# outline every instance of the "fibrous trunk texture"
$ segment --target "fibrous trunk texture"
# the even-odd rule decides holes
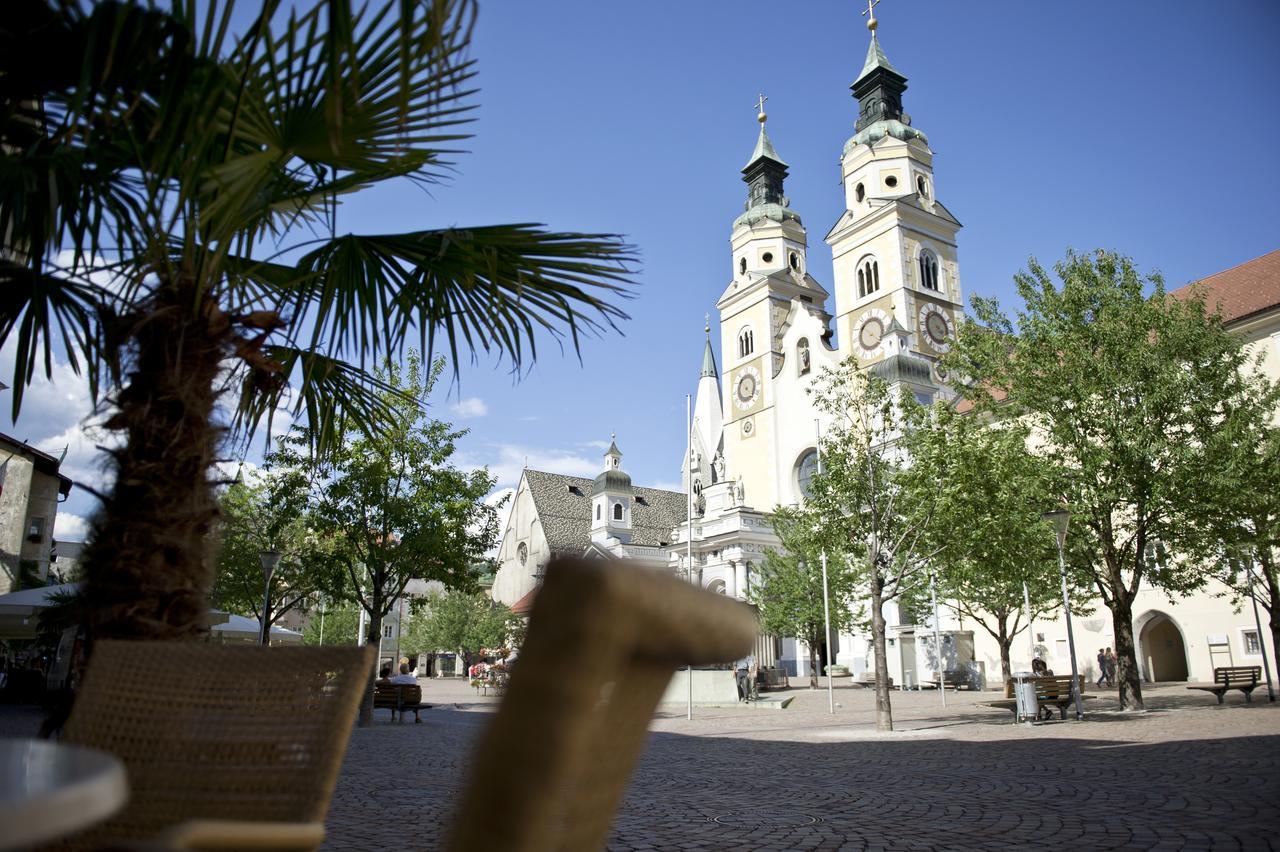
[[[116,477],[96,519],[86,555],[86,590],[91,638],[192,639],[208,632],[210,595],[214,575],[208,537],[218,515],[211,473],[224,432],[213,422],[220,366],[231,335],[229,320],[212,300],[201,298],[199,285],[189,281],[161,282],[145,315],[125,319],[131,357],[123,388],[116,399],[117,412],[106,425],[123,433],[123,446],[112,451]]]

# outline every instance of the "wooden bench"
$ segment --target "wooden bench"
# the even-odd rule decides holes
[[[1031,682],[1035,684],[1037,701],[1041,707],[1057,706],[1062,719],[1065,720],[1067,710],[1073,703],[1071,692],[1071,675],[1032,678]],[[1017,699],[1003,699],[983,703],[987,706],[1010,710],[1014,714],[1016,722],[1017,710]],[[1082,700],[1091,700],[1097,696],[1084,695],[1084,675],[1078,675],[1078,681]]]
[[[404,711],[412,711],[415,716],[415,723],[420,723],[420,711],[435,706],[422,702],[421,686],[414,684],[375,684],[374,689],[373,709],[391,709],[392,721],[402,720]]]
[[[968,670],[951,670],[943,673],[941,680],[939,680],[937,671],[933,671],[933,678],[923,682],[937,688],[945,688],[949,687],[958,692],[959,688],[973,689],[973,676]]]
[[[1252,667],[1218,667],[1214,669],[1214,683],[1210,685],[1189,685],[1187,689],[1211,692],[1215,694],[1218,704],[1223,704],[1226,692],[1236,690],[1243,692],[1247,702],[1251,702],[1251,692],[1260,685],[1261,670],[1259,666]]]
[[[757,670],[757,688],[761,690],[784,689],[789,688],[789,679],[786,670],[780,667],[762,667]]]

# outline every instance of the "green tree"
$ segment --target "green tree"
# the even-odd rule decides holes
[[[936,523],[937,487],[920,476],[911,474],[912,445],[929,422],[926,412],[907,391],[900,392],[874,373],[860,368],[852,356],[835,368],[824,369],[812,392],[826,428],[821,444],[823,469],[812,478],[806,510],[815,523],[816,547],[825,548],[830,558],[846,562],[858,587],[866,590],[875,661],[877,729],[892,730],[884,607],[906,593],[927,584],[929,563],[937,551],[931,533]]]
[[[1238,603],[1253,596],[1266,609],[1274,648],[1280,648],[1280,567],[1277,563],[1277,554],[1280,550],[1280,488],[1275,487],[1280,471],[1280,427],[1277,423],[1276,401],[1264,393],[1237,401],[1221,430],[1225,442],[1235,450],[1226,477],[1215,481],[1224,488],[1218,494],[1206,495],[1206,504],[1218,511],[1212,522],[1212,531],[1227,558],[1222,578]]]
[[[1029,627],[1024,603],[1029,599],[1033,621],[1061,606],[1060,580],[1053,529],[1041,517],[1043,507],[1052,504],[1048,464],[1027,448],[1028,430],[1019,423],[989,424],[977,415],[958,414],[951,406],[938,406],[931,412],[932,422],[915,443],[912,475],[922,478],[921,487],[933,481],[939,492],[931,531],[937,552],[931,564],[937,574],[939,598],[960,616],[978,624],[994,638],[1000,649],[1001,677],[1007,681],[1011,676],[1010,652],[1016,636]]]
[[[358,607],[350,603],[332,604],[326,601],[321,608],[316,610],[305,626],[303,632],[303,645],[343,645],[356,644],[359,627],[360,611]]]
[[[461,652],[467,667],[482,649],[500,647],[511,641],[523,621],[504,605],[493,600],[483,592],[454,590],[447,593],[432,595],[415,604],[407,635],[402,638],[402,647],[420,653],[444,650]]]
[[[219,496],[220,519],[217,534],[217,572],[213,594],[215,605],[227,611],[251,616],[272,626],[286,613],[305,604],[321,585],[314,556],[318,543],[306,526],[309,495],[308,471],[303,467],[289,465],[292,453],[270,453],[259,472],[238,476]],[[263,612],[265,586],[261,555],[265,551],[279,551],[281,558],[271,577],[266,603],[267,609]]]
[[[383,619],[396,604],[411,579],[436,580],[453,589],[474,590],[478,574],[475,567],[497,540],[497,508],[484,502],[495,482],[486,470],[462,471],[452,464],[457,440],[466,433],[424,414],[428,398],[444,367],[439,358],[425,374],[418,356],[411,354],[404,369],[391,365],[382,376],[387,385],[386,403],[394,415],[375,437],[352,432],[316,467],[310,517],[313,528],[325,546],[317,558],[330,599],[356,602],[368,614],[365,642],[379,644]]]
[[[104,425],[122,436],[111,455],[114,473],[84,554],[92,632],[97,636],[183,638],[204,633],[215,569],[206,545],[217,515],[213,466],[230,432],[244,437],[281,406],[290,406],[320,450],[355,427],[371,433],[396,416],[387,387],[366,367],[400,355],[408,343],[448,350],[455,365],[481,351],[508,359],[517,371],[536,356],[538,341],[567,335],[576,351],[581,335],[607,329],[626,316],[611,302],[628,288],[634,252],[614,236],[561,233],[526,224],[412,230],[397,234],[339,233],[336,209],[341,198],[396,179],[431,186],[449,174],[473,104],[475,63],[467,54],[477,8],[473,0],[422,0],[359,6],[336,0],[284,15],[278,0],[267,0],[243,32],[232,29],[232,0],[167,5],[11,0],[0,36],[0,343],[14,342],[13,415],[39,369],[51,376],[55,349],[88,379],[94,398],[112,411]]]
[[[818,520],[808,510],[795,507],[779,507],[773,515],[773,528],[784,548],[783,552],[767,550],[759,567],[759,580],[749,590],[749,600],[758,607],[762,632],[770,634],[796,637],[807,645],[809,656],[810,688],[818,688],[818,649],[826,639],[821,545],[814,539]],[[843,560],[827,560],[827,592],[832,632],[851,632],[855,624],[855,577]]]
[[[975,325],[965,326],[950,356],[952,369],[973,381],[962,392],[983,407],[1000,407],[1032,428],[1054,473],[1052,492],[1068,501],[1072,515],[1070,538],[1073,566],[1087,575],[1113,616],[1121,705],[1130,710],[1144,708],[1133,636],[1133,602],[1142,584],[1180,595],[1201,587],[1210,575],[1207,494],[1220,494],[1229,486],[1229,463],[1233,453],[1222,428],[1236,400],[1275,393],[1249,367],[1240,341],[1207,312],[1203,298],[1170,299],[1157,275],[1142,277],[1128,258],[1103,250],[1087,256],[1072,252],[1054,268],[1061,285],[1035,260],[1014,281],[1024,306],[1013,323],[992,300],[974,299]],[[1148,554],[1159,544],[1175,557],[1153,561]]]

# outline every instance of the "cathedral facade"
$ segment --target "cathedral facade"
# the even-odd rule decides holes
[[[773,508],[802,503],[818,466],[817,446],[824,425],[808,391],[824,370],[849,358],[926,404],[955,398],[939,366],[962,314],[963,296],[957,250],[958,221],[941,201],[929,141],[902,108],[907,78],[890,63],[873,30],[865,62],[851,88],[859,106],[853,134],[843,145],[840,158],[844,211],[825,236],[834,260],[830,290],[808,273],[808,232],[784,193],[788,168],[767,134],[763,97],[760,101],[758,139],[741,173],[747,190],[744,211],[730,224],[727,283],[717,301],[718,323],[708,321],[687,449],[681,458],[682,493],[634,487],[621,466],[622,454],[613,443],[595,480],[525,470],[501,547],[494,597],[523,611],[536,591],[542,564],[556,554],[630,559],[739,599],[748,599],[765,553],[781,545],[770,524]],[[1134,607],[1140,669],[1146,680],[1211,680],[1216,665],[1257,665],[1271,640],[1252,613],[1215,587],[1176,601],[1153,589],[1142,588]],[[1202,281],[1230,329],[1241,335],[1272,380],[1280,380],[1280,256],[1280,250]],[[934,622],[889,604],[886,610],[889,673],[896,684],[907,685],[931,678]],[[1000,654],[995,639],[943,612],[939,625],[948,669],[970,663],[998,678]],[[1014,669],[1030,668],[1029,644],[1057,672],[1070,671],[1066,624],[1058,617],[1035,621],[1028,644],[1021,635],[1012,648]],[[1114,645],[1111,623],[1095,600],[1075,624],[1079,668],[1092,679],[1094,649]],[[782,666],[792,675],[807,675],[808,649],[791,637],[761,637],[755,653],[760,664]],[[872,670],[869,636],[833,635],[828,639],[832,660],[860,679]],[[711,338],[716,327],[720,336],[720,364]]]
[[[873,30],[864,65],[851,88],[859,106],[853,135],[842,145],[840,164],[845,211],[825,235],[835,263],[830,291],[808,272],[808,230],[784,193],[788,167],[768,136],[762,98],[758,141],[741,174],[748,188],[745,209],[730,226],[730,278],[717,303],[722,369],[717,371],[709,328],[697,392],[691,447],[682,464],[683,484],[695,495],[692,521],[677,528],[671,555],[672,568],[698,576],[704,586],[745,599],[765,551],[780,546],[768,523],[772,507],[802,503],[818,463],[817,445],[823,424],[808,392],[823,370],[850,358],[927,404],[953,395],[936,365],[954,331],[963,303],[956,240],[960,224],[939,199],[928,140],[902,109],[907,80],[888,60]],[[859,637],[832,637],[832,659],[858,673],[867,670],[867,642]],[[803,674],[808,654],[791,639],[760,649],[763,663],[777,658],[794,674]],[[972,634],[951,636],[958,645],[972,647]],[[914,660],[898,660],[894,670],[911,672]],[[692,565],[683,547],[692,538]]]

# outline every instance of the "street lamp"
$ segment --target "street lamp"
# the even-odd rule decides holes
[[[1077,665],[1064,556],[1064,548],[1070,517],[1069,511],[1064,507],[1041,514],[1043,519],[1050,522],[1055,528],[1064,608],[1068,637],[1068,641],[1072,675],[1071,684],[1071,692],[1075,707],[1077,721],[1083,718]]]
[[[269,645],[269,628],[268,615],[270,600],[271,579],[281,559],[281,552],[272,550],[265,550],[260,553],[260,559],[264,577],[264,593],[261,614],[261,621],[259,641],[261,645]]]

